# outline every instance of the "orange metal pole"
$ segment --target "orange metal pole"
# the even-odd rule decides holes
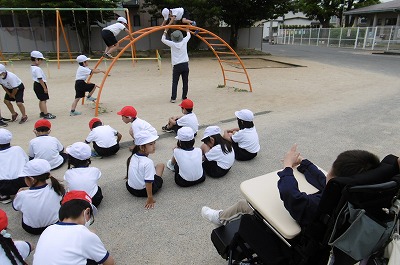
[[[67,39],[65,31],[63,25],[60,14],[58,11],[58,15],[60,23],[61,28],[63,33],[64,39],[67,49],[70,59],[72,60],[72,56],[71,53],[68,40]],[[70,62],[73,63],[72,61]],[[60,67],[59,68],[60,70]]]
[[[60,63],[59,59],[60,48],[59,31],[59,10],[56,10],[56,33],[57,37],[56,41],[57,45],[57,55],[58,69],[60,69]]]

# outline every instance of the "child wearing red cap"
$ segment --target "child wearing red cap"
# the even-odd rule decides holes
[[[28,264],[24,261],[33,250],[33,246],[29,242],[21,241],[13,241],[10,234],[6,230],[8,226],[8,218],[5,212],[0,209],[0,265]]]
[[[127,159],[127,175],[128,179],[126,183],[126,189],[133,195],[139,197],[147,197],[145,208],[148,209],[154,208],[155,201],[153,195],[162,187],[163,181],[162,176],[164,169],[164,164],[160,163],[155,166],[153,161],[147,155],[155,153],[155,143],[159,136],[151,134],[149,131],[143,130],[135,134],[135,146],[130,157]]]
[[[79,55],[76,59],[79,65],[76,73],[75,84],[75,98],[71,106],[70,116],[82,115],[82,113],[75,110],[80,99],[84,97],[86,92],[88,91],[87,100],[92,101],[96,101],[96,98],[92,97],[93,93],[94,93],[96,88],[99,88],[99,86],[93,83],[87,83],[86,81],[90,74],[104,73],[106,72],[99,69],[92,69],[88,67],[88,62],[89,58],[84,55]]]
[[[91,265],[95,264],[114,265],[115,263],[113,258],[106,249],[100,238],[94,233],[87,228],[94,222],[94,215],[96,215],[97,209],[92,203],[90,196],[85,191],[70,191],[63,198],[59,212],[59,218],[60,222],[50,226],[42,233],[38,241],[33,260],[33,265],[72,265]]]
[[[196,137],[198,130],[198,125],[199,125],[197,117],[193,112],[193,110],[194,104],[192,100],[188,99],[184,99],[179,106],[181,107],[181,112],[182,110],[183,115],[179,116],[173,116],[169,118],[167,125],[163,126],[162,129],[165,132],[173,132],[177,133],[177,132],[180,128],[185,126],[188,127],[192,128],[193,132]]]
[[[11,146],[12,134],[9,130],[0,127],[0,163],[1,167],[0,174],[0,202],[4,204],[12,202],[10,195],[15,195],[19,189],[26,186],[24,179],[19,177],[19,176],[24,166],[28,161],[28,157],[25,152],[21,147],[17,146]]]
[[[35,123],[33,132],[35,133],[36,137],[30,141],[29,146],[29,159],[39,158],[47,160],[50,164],[52,170],[60,168],[66,161],[68,155],[64,153],[64,148],[58,139],[49,135],[51,131],[51,122],[45,119],[41,119]]]
[[[134,134],[139,132],[140,131],[145,130],[156,136],[158,135],[156,130],[151,124],[144,120],[137,117],[137,113],[136,109],[132,106],[125,106],[121,109],[122,110],[116,113],[119,115],[121,115],[122,121],[127,124],[127,123],[131,123],[131,127],[129,131],[129,132],[133,139],[135,139]],[[129,149],[133,151],[134,145],[129,148]]]
[[[88,144],[93,141],[93,147],[95,151],[91,153],[93,157],[99,156],[103,157],[107,157],[116,154],[120,148],[119,143],[122,137],[122,136],[119,132],[108,125],[103,125],[102,121],[98,118],[92,118],[89,123],[89,127],[91,131],[85,140],[86,143]]]
[[[227,140],[231,142],[233,147],[235,151],[235,159],[241,161],[247,161],[252,159],[257,156],[260,149],[258,134],[255,127],[253,122],[254,118],[254,113],[247,109],[243,109],[234,113],[237,118],[238,128],[234,128],[229,130],[225,130],[223,137]]]
[[[103,198],[102,191],[98,185],[98,181],[101,176],[101,172],[98,168],[94,167],[88,167],[91,163],[90,156],[91,158],[91,150],[89,145],[85,143],[81,142],[77,142],[66,148],[68,155],[68,169],[64,175],[64,179],[66,182],[69,191],[76,190],[82,190],[86,192],[92,199],[92,203],[97,207],[101,202]]]
[[[63,185],[59,183],[57,179],[50,175],[50,170],[51,170],[49,162],[43,159],[34,159],[25,164],[22,172],[20,173],[20,177],[24,177],[28,188],[21,188],[13,200],[13,208],[22,213],[22,228],[27,232],[36,235],[41,234],[47,226],[56,223],[58,220],[58,211],[60,207],[60,202],[65,192]],[[47,179],[51,179],[51,185],[47,185]]]

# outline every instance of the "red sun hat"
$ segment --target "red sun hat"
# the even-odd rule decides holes
[[[97,208],[92,204],[92,200],[91,198],[85,191],[73,190],[74,191],[67,192],[63,198],[62,202],[61,200],[61,205],[62,205],[69,201],[74,200],[83,200],[89,202],[93,210],[93,214],[96,215],[97,213]]]
[[[122,108],[121,111],[117,112],[118,115],[125,116],[133,118],[136,118],[137,114],[137,113],[136,109],[132,106],[126,106]]]
[[[189,99],[184,99],[179,106],[185,109],[192,109],[194,105],[193,101],[192,101]]]
[[[50,129],[51,128],[51,124],[50,121],[49,121],[46,119],[41,119],[37,121],[34,126],[35,129],[41,127],[46,127]]]
[[[92,129],[94,124],[94,123],[99,122],[100,122],[102,121],[98,118],[92,118],[89,122],[89,128]]]

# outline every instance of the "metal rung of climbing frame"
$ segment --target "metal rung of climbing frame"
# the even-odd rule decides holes
[[[244,74],[246,73],[242,71],[232,70],[224,69],[224,71],[229,72],[237,73]]]
[[[224,79],[228,81],[235,82],[245,84],[250,84],[247,82],[240,81],[229,79]]]

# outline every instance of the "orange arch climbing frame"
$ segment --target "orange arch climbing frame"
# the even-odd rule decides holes
[[[175,29],[184,30],[188,27],[191,34],[197,37],[205,43],[214,54],[218,60],[222,73],[224,81],[224,86],[226,86],[227,81],[245,84],[249,86],[249,91],[252,92],[252,88],[249,76],[245,67],[242,61],[235,51],[221,38],[215,34],[205,29],[199,27],[188,25],[169,25],[165,26],[159,26],[144,28],[136,31],[125,37],[118,42],[118,45],[125,41],[131,41],[121,49],[117,56],[113,58],[111,63],[108,67],[101,82],[95,107],[95,116],[98,117],[98,109],[102,91],[105,82],[113,66],[129,47],[133,47],[136,42],[142,38],[158,31],[162,31],[166,29]],[[95,70],[105,58],[102,56],[98,61],[94,68]],[[230,65],[235,67],[235,69],[228,69]],[[228,73],[234,76],[227,78]],[[88,80],[89,82],[93,74],[91,74]],[[237,76],[242,76],[239,81]],[[228,51],[222,50],[220,49],[228,49]],[[198,34],[194,34],[196,30]]]

